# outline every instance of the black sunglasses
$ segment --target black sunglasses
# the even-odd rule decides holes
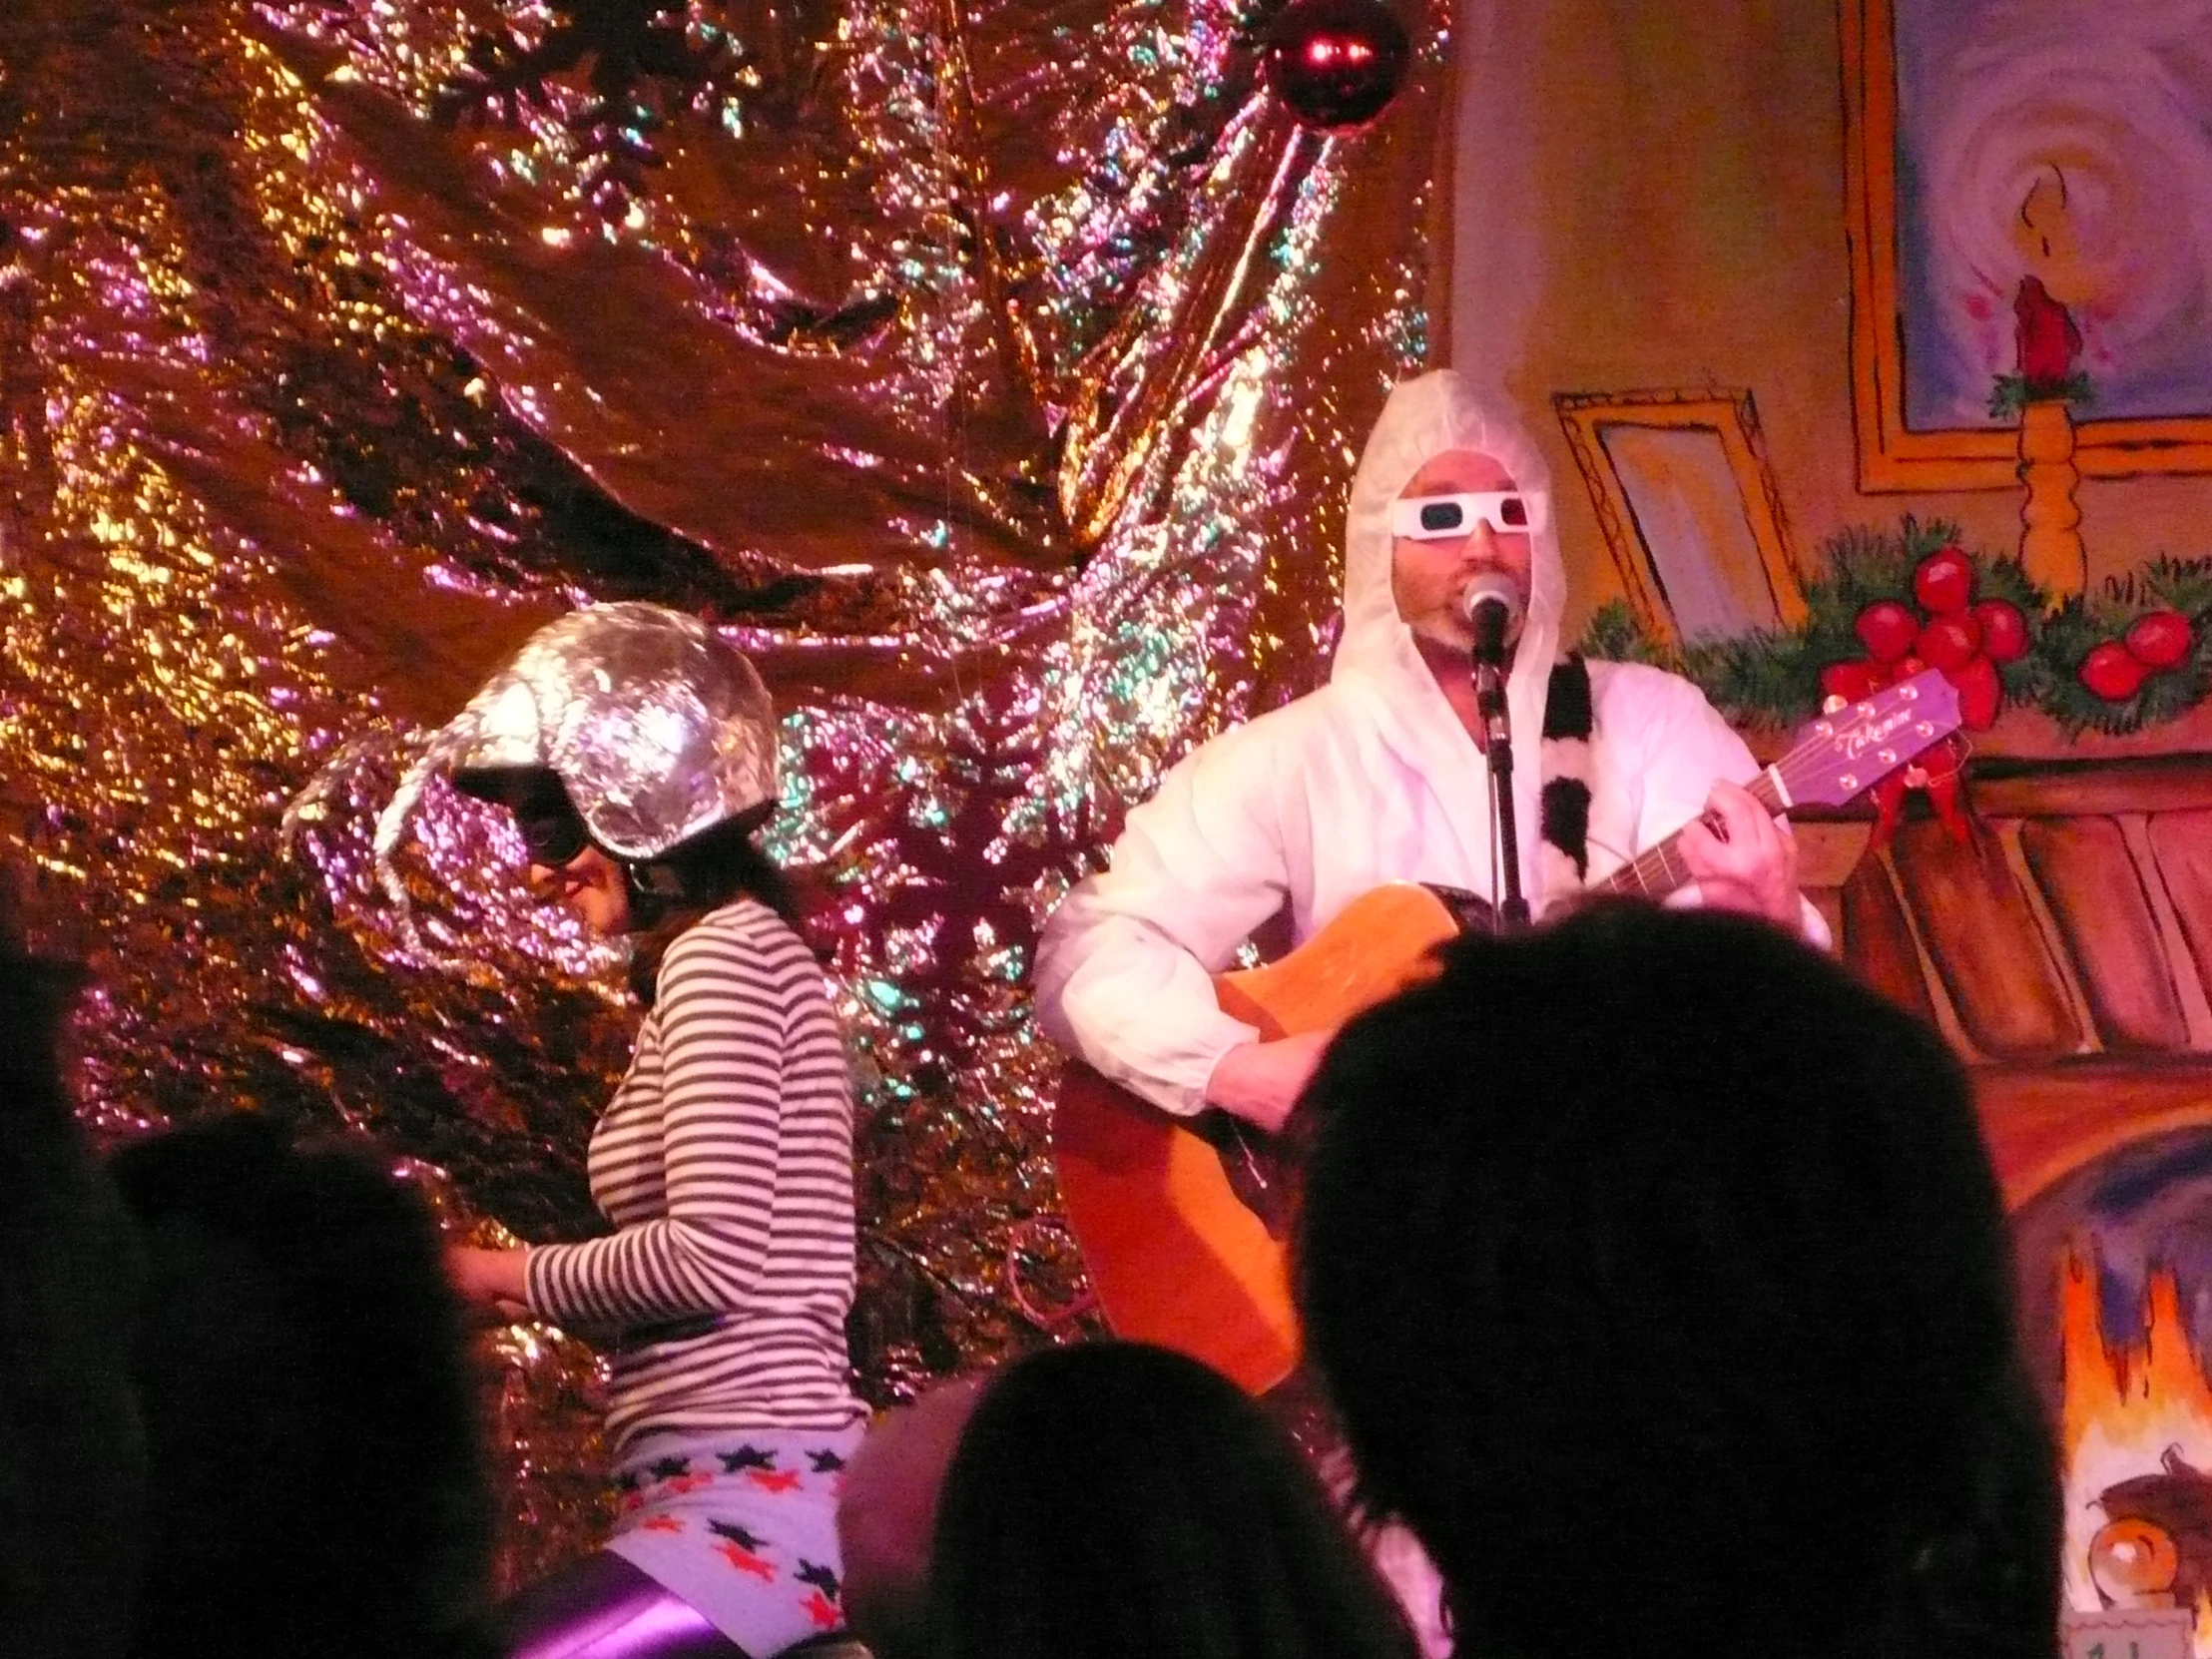
[[[571,809],[564,806],[557,809],[515,812],[514,821],[527,855],[532,863],[550,868],[560,868],[582,853],[590,843],[589,833],[581,818]]]
[[[590,843],[589,832],[558,776],[547,767],[482,768],[455,773],[452,783],[463,793],[505,808],[511,816],[530,862],[555,869],[575,859]]]

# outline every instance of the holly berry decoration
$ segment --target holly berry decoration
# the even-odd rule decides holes
[[[1922,625],[1911,609],[1899,602],[1886,600],[1869,605],[1861,611],[1854,625],[1854,632],[1876,663],[1895,664],[1914,650]]]
[[[1946,676],[1958,693],[1961,725],[1968,730],[1986,730],[1994,724],[2003,702],[2003,687],[1994,662],[1986,654],[1977,654],[1954,671],[1945,670]]]
[[[1730,716],[1789,725],[1820,702],[1862,703],[1927,664],[1945,676],[1958,695],[1961,731],[1969,737],[1994,725],[2015,704],[2036,709],[2067,735],[2090,731],[2119,736],[2212,712],[2212,553],[2185,559],[2161,555],[2131,574],[2106,578],[2098,591],[2053,595],[2013,557],[1968,552],[1956,527],[1908,517],[1896,532],[1856,529],[1838,534],[1827,546],[1827,573],[1805,585],[1805,616],[1797,626],[1771,634],[1683,646],[1675,659]],[[1662,662],[1668,653],[1628,630],[1617,641],[1592,627],[1593,654]]]
[[[1929,666],[1940,670],[1960,692],[1962,722],[1969,730],[1985,729],[1994,723],[2005,696],[1998,667],[2024,657],[2031,646],[2027,618],[2015,600],[1993,597],[1974,604],[1977,572],[1971,557],[1954,541],[1946,541],[1914,564],[1910,581],[1914,603],[1884,599],[1864,606],[1853,623],[1856,636],[1893,684]],[[1844,684],[1858,685],[1863,675],[1824,671],[1823,688],[1826,695],[1847,695]]]
[[[1973,605],[1969,614],[1980,626],[1981,650],[1997,665],[2009,664],[2025,655],[2030,643],[2024,616],[2015,605],[2003,599],[1988,599]]]
[[[1382,0],[1293,0],[1268,29],[1262,49],[1263,67],[1269,86],[1306,126],[1332,132],[1360,126],[1376,118],[1392,100],[1406,76],[1411,51],[1405,30]]]
[[[2119,640],[2107,640],[2094,646],[2084,657],[2076,674],[2080,684],[2106,703],[2124,703],[2135,697],[2151,677],[2183,666],[2197,646],[2196,630],[2189,617],[2171,608],[2147,612],[2130,623]]]
[[[1959,611],[1937,616],[1922,628],[1914,645],[1914,652],[1931,666],[1951,675],[1979,657],[1983,649],[1982,626],[1971,611]]]
[[[1901,582],[1912,597],[1878,598],[1864,604],[1850,626],[1870,660],[1858,664],[1829,664],[1820,671],[1823,695],[1856,701],[1882,686],[1899,683],[1931,666],[1942,672],[1960,694],[1962,723],[1971,731],[1992,726],[2007,697],[2000,667],[2024,658],[2033,646],[2023,589],[2015,591],[2011,576],[2002,568],[1990,572],[1990,582],[1999,592],[1975,604],[1974,595],[1983,573],[1955,539],[1944,538],[1929,552],[1878,573],[1862,572],[1856,580],[1877,589]]]
[[[2080,683],[2094,695],[2110,703],[2126,702],[2137,694],[2150,670],[2120,642],[2105,641],[2087,653],[2076,673]]]
[[[2175,668],[2185,661],[2195,644],[2195,634],[2189,619],[2177,611],[2166,609],[2147,613],[2133,621],[2123,636],[2122,643],[2128,655],[2150,672],[2161,672]]]
[[[1965,611],[1972,602],[1974,572],[1970,559],[1956,543],[1947,543],[1921,561],[1914,574],[1914,594],[1922,609],[1934,616],[1946,616]]]
[[[1820,680],[1824,698],[1837,698],[1847,704],[1861,701],[1889,684],[1889,675],[1884,666],[1871,660],[1861,659],[1830,664],[1821,671]]]

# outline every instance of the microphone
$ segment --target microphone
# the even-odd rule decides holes
[[[1506,680],[1503,664],[1507,635],[1522,617],[1523,605],[1516,583],[1501,573],[1486,570],[1472,579],[1458,597],[1457,608],[1473,635],[1472,661],[1476,722],[1470,732],[1487,765],[1489,818],[1499,869],[1498,915],[1501,925],[1511,929],[1526,925],[1530,911],[1521,890],[1512,776],[1512,744]]]
[[[1484,573],[1475,577],[1461,594],[1457,608],[1473,630],[1473,661],[1478,665],[1496,667],[1501,666],[1507,635],[1522,616],[1522,604],[1517,586],[1503,574]]]

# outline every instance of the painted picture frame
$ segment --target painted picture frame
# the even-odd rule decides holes
[[[2081,7],[2058,0],[1843,0],[1842,15],[1854,414],[1862,490],[2013,489],[2020,474],[2016,407],[2023,395],[2064,398],[2075,419],[2074,463],[2091,478],[2212,471],[2212,84],[2167,56],[2186,51],[2190,31],[2170,28],[2175,7],[2113,8],[2085,33]]]
[[[1768,460],[1752,395],[1743,388],[1557,394],[1553,400],[1632,609],[1652,638],[1673,642],[1797,624],[1806,616],[1803,587],[1774,470]]]

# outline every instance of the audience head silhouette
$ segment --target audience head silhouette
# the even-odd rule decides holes
[[[458,1315],[442,1276],[434,1225],[418,1194],[354,1149],[295,1150],[273,1122],[243,1113],[154,1136],[119,1153],[111,1167],[144,1233],[151,1278],[137,1361],[152,1458],[154,1548],[139,1625],[138,1655],[334,1656],[454,1653],[468,1647],[484,1586],[488,1516]]]
[[[1370,1506],[1409,1522],[1441,1569],[1462,1651],[1497,1659],[1612,1651],[1759,1655],[2049,1654],[2056,1643],[2059,1523],[2054,1455],[2016,1349],[2003,1214],[1960,1068],[1936,1035],[1791,936],[1732,914],[1603,905],[1523,935],[1455,943],[1438,977],[1353,1022],[1333,1045],[1299,1109],[1308,1160],[1297,1272],[1308,1345],[1343,1415]]]
[[[104,1659],[123,1650],[144,1546],[145,1451],[128,1372],[128,1348],[137,1302],[138,1259],[129,1221],[81,1135],[59,1053],[59,1035],[80,981],[74,968],[35,955],[27,946],[12,887],[0,870],[0,1646],[19,1659]]]
[[[988,1379],[974,1402],[935,1501],[927,1621],[932,1659],[1399,1659],[1416,1652],[1401,1614],[1297,1446],[1255,1400],[1197,1362],[1145,1345],[1103,1343],[1036,1352]]]

